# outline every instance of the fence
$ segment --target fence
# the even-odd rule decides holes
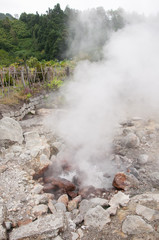
[[[9,96],[11,92],[12,92],[19,89],[29,87],[29,89],[33,89],[35,86],[42,85],[46,82],[51,82],[56,76],[57,80],[59,77],[62,81],[67,75],[68,77],[70,72],[69,67],[63,68],[57,67],[59,68],[47,67],[40,67],[40,71],[36,68],[32,69],[27,66],[23,67],[15,68],[16,67],[3,68],[0,72],[0,98],[4,98],[3,97],[8,95]]]

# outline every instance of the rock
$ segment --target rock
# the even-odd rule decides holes
[[[76,225],[77,225],[83,222],[84,220],[84,215],[80,214],[78,214],[73,221]]]
[[[56,212],[56,209],[54,205],[52,200],[50,199],[48,203],[48,206],[50,210],[53,214]]]
[[[159,211],[157,211],[153,209],[151,209],[142,205],[138,204],[136,208],[136,212],[139,216],[140,215],[147,220],[150,221],[158,220],[159,218]]]
[[[18,228],[13,229],[11,233],[9,235],[9,239],[12,240],[17,240],[21,239],[21,240],[25,239],[29,240],[36,239],[42,240],[43,239],[50,239],[57,236],[59,232],[60,231],[64,229],[64,217],[62,213],[58,212],[58,214],[52,214],[42,217],[31,223],[26,225],[24,225]]]
[[[58,211],[66,212],[66,207],[64,203],[61,203],[59,202],[54,205],[57,212]]]
[[[158,172],[152,172],[154,173],[150,173],[150,175],[148,176],[150,176],[153,187],[158,188],[159,188],[159,176]]]
[[[125,146],[125,147],[130,148],[137,148],[139,145],[140,141],[138,137],[133,133],[129,133],[126,137],[125,135],[124,142],[123,142]]]
[[[127,216],[122,225],[122,230],[124,233],[129,235],[132,234],[132,235],[137,234],[148,233],[153,232],[153,229],[151,225],[146,223],[140,216],[132,215],[128,215],[130,216]]]
[[[41,155],[40,156],[35,158],[31,163],[31,166],[32,168],[35,172],[34,176],[33,174],[34,179],[36,179],[42,176],[43,174],[51,164],[51,162],[46,155],[43,154]]]
[[[64,194],[60,196],[58,200],[58,202],[60,202],[66,205],[65,206],[69,205],[68,204],[69,198],[68,200],[68,195],[66,194]]]
[[[98,205],[104,207],[108,207],[109,205],[108,200],[100,198],[93,198],[89,200],[94,206],[94,207]]]
[[[89,212],[87,211],[95,205],[92,203],[90,203],[90,201],[85,199],[83,200],[82,200],[80,204],[79,209],[81,215],[85,215],[87,213],[85,212]]]
[[[76,186],[71,182],[63,178],[57,177],[59,178],[50,177],[46,178],[45,176],[44,181],[46,183],[50,183],[52,185],[52,189],[56,190],[58,189],[62,189],[66,191],[66,192],[73,191],[75,190]]]
[[[0,227],[0,239],[3,240],[7,240],[7,237],[6,230],[1,224]]]
[[[77,233],[73,232],[71,232],[72,236],[72,240],[76,240],[80,237],[79,236]]]
[[[11,118],[5,117],[0,120],[0,140],[7,140],[15,142],[19,142],[17,143],[22,144],[23,140],[23,134],[22,129],[19,123],[13,119]]]
[[[41,216],[47,213],[48,211],[48,206],[43,204],[41,204],[32,208],[34,209],[32,210],[33,214],[37,217]]]
[[[12,226],[12,223],[8,221],[5,222],[5,227],[7,230],[11,230]]]
[[[112,185],[116,188],[120,190],[126,190],[127,189],[129,185],[127,181],[127,175],[125,173],[119,172],[121,173],[117,173],[114,178],[113,183]]]
[[[138,163],[142,165],[146,164],[148,161],[149,156],[146,154],[141,154],[138,159]]]
[[[89,209],[87,213],[85,214],[84,219],[84,224],[90,227],[97,228],[99,228],[101,230],[106,224],[110,222],[110,217],[108,213],[100,206],[97,206],[94,208]]]
[[[40,194],[42,192],[43,188],[44,187],[40,184],[36,184],[33,189],[32,192],[34,194]]]
[[[67,205],[68,211],[70,211],[71,213],[72,210],[77,209],[78,204],[77,201],[73,200],[72,200],[68,202],[68,207]]]
[[[77,230],[79,235],[80,239],[84,236],[83,232],[81,228],[80,228]]]
[[[137,195],[131,198],[132,200],[141,204],[148,203],[150,203],[154,201],[155,202],[158,204],[159,202],[159,194],[157,193],[143,193],[145,194]]]
[[[130,200],[129,195],[127,195],[123,193],[120,191],[112,197],[109,203],[110,206],[117,206],[117,207],[121,206],[123,207],[127,205]]]
[[[53,239],[54,240],[61,240],[63,239],[59,236],[58,236]]]
[[[18,221],[17,225],[20,227],[20,226],[28,224],[32,222],[32,219],[28,219],[24,220]]]
[[[1,200],[0,203],[0,225],[3,224],[6,217],[6,208],[3,202],[3,200]]]
[[[48,202],[48,198],[46,194],[37,194],[33,197],[35,198],[35,203],[36,205],[41,204],[47,204]]]

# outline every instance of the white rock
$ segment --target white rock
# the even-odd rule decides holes
[[[59,202],[54,205],[57,212],[58,211],[66,212],[66,207],[64,203],[60,202]]]
[[[100,206],[97,206],[94,208],[89,209],[87,213],[85,214],[84,219],[84,224],[87,226],[102,229],[105,225],[111,221],[110,219],[110,215]]]
[[[8,140],[18,142],[20,144],[22,144],[23,140],[23,132],[21,127],[19,123],[13,119],[11,118],[5,117],[0,120],[0,140]]]
[[[132,215],[128,215],[130,216],[127,216],[122,225],[122,231],[126,234],[130,235],[131,234],[136,235],[134,234],[148,233],[153,232],[153,229],[151,225],[146,223],[140,216]]]
[[[117,207],[122,206],[122,207],[127,205],[130,200],[129,195],[124,194],[124,193],[120,191],[112,197],[109,203],[110,206],[115,206]]]
[[[35,194],[40,194],[42,192],[43,188],[44,187],[40,184],[36,184],[32,190],[31,192]]]
[[[37,206],[34,206],[32,211],[33,213],[36,217],[41,216],[47,213],[48,211],[48,206],[43,204],[41,204]]]

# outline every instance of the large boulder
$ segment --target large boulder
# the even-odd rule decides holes
[[[43,239],[52,239],[58,235],[59,231],[65,230],[64,229],[64,218],[63,213],[59,212],[57,213],[59,214],[50,214],[46,216],[42,217],[41,217],[37,220],[26,225],[24,225],[18,228],[12,229],[14,230],[10,233],[9,238],[11,240],[17,240],[21,239],[21,240],[25,239],[29,240],[36,239],[42,240]]]
[[[17,143],[22,144],[23,140],[23,132],[21,127],[19,123],[13,119],[8,117],[4,117],[4,118],[0,120],[0,140],[5,140],[3,141],[8,140],[14,142],[19,142]]]

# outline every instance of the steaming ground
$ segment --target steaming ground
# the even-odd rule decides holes
[[[65,110],[50,119],[49,125],[56,131],[56,134],[61,137],[66,145],[58,159],[65,159],[76,166],[85,173],[84,180],[88,185],[93,184],[97,187],[101,187],[100,174],[101,171],[107,173],[111,176],[116,172],[110,161],[111,155],[113,138],[120,121],[137,116],[145,118],[158,118],[158,113],[159,97],[158,93],[159,85],[159,69],[158,65],[159,59],[159,27],[156,18],[144,20],[145,22],[132,24],[117,32],[112,35],[108,44],[104,47],[103,51],[104,59],[98,62],[81,61],[76,68],[74,74],[73,78],[63,89],[62,93],[65,98]]]

